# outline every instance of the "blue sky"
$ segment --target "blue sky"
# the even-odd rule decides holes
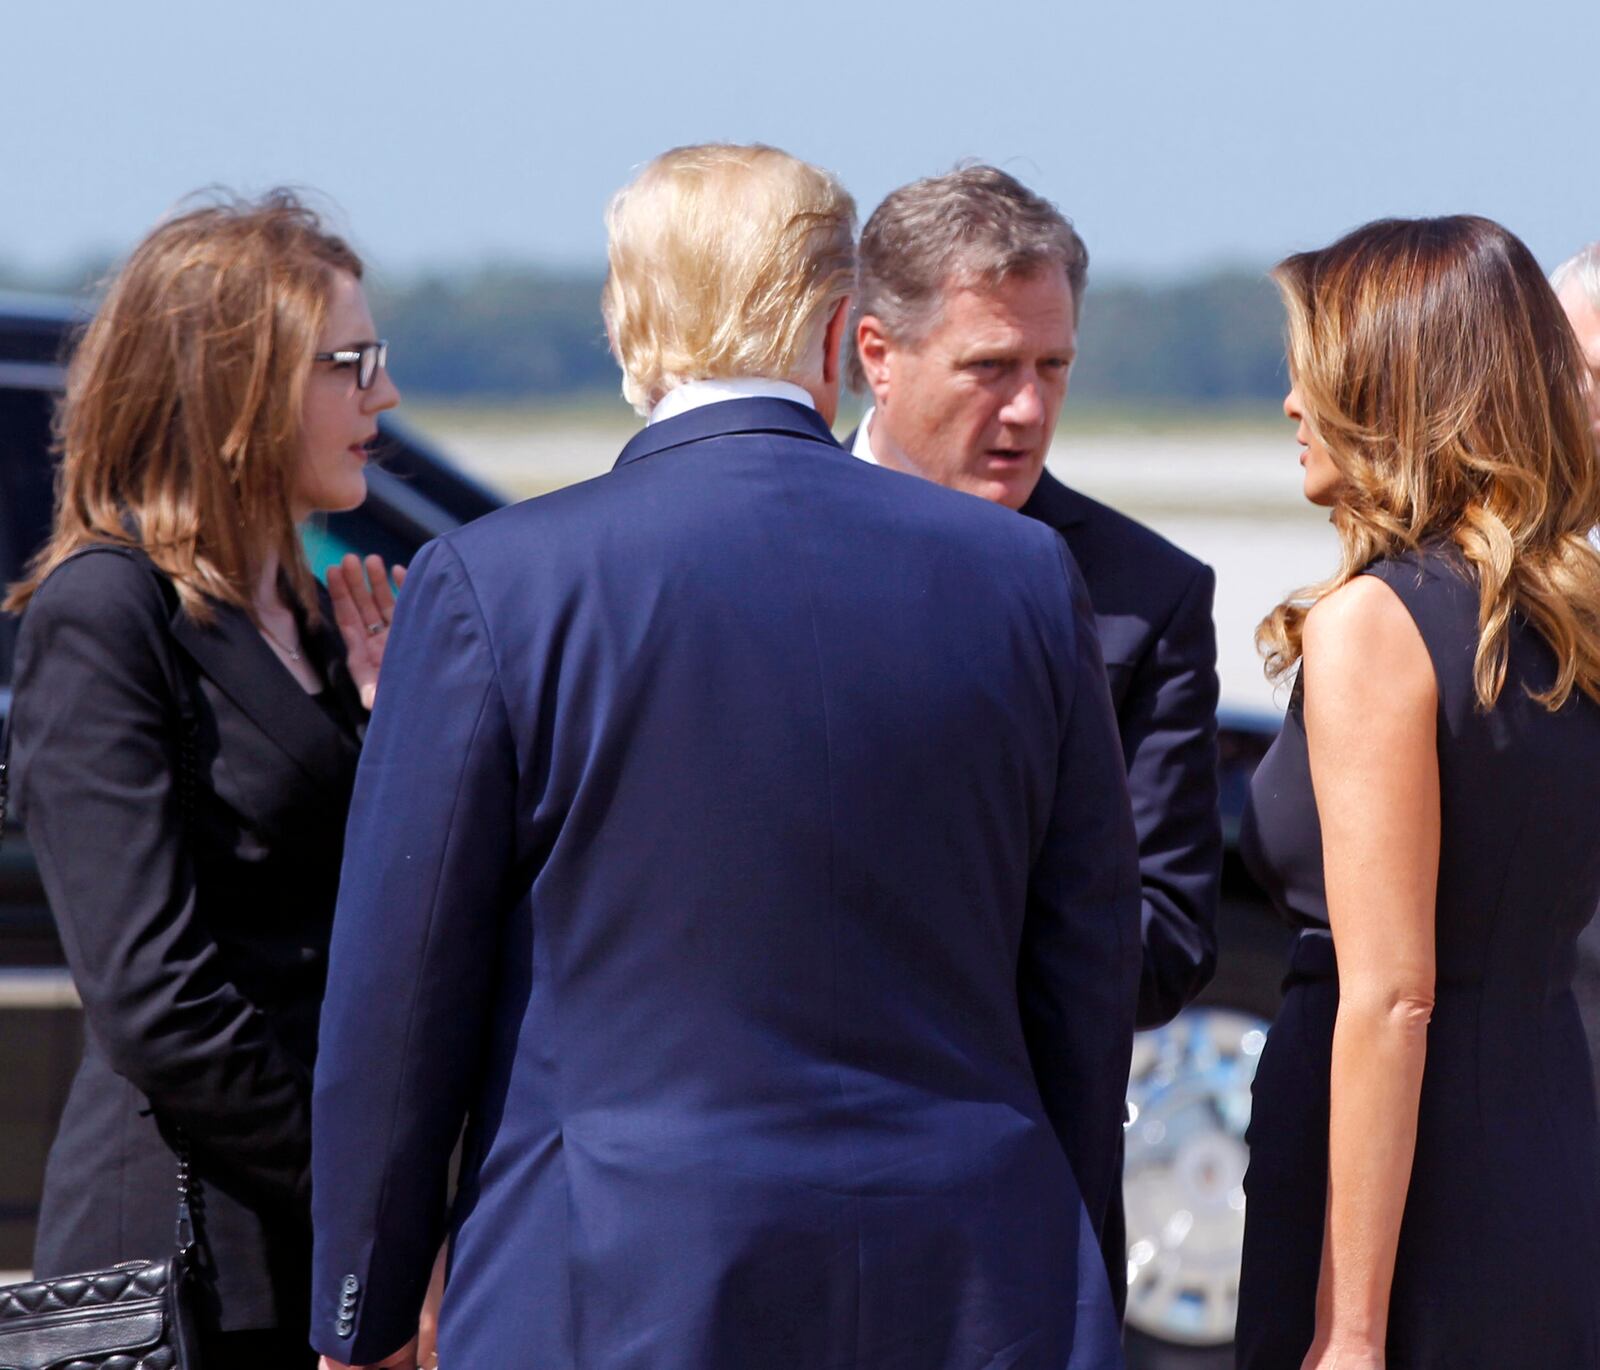
[[[387,0],[376,4],[173,0],[11,0],[0,19],[0,262],[46,269],[93,251],[122,250],[187,191],[214,182],[255,190],[283,181],[318,188],[383,274],[496,259],[596,266],[603,258],[603,203],[639,162],[674,143],[718,139],[770,141],[839,172],[865,212],[892,186],[971,156],[1000,163],[1054,199],[1079,223],[1101,276],[1170,275],[1227,261],[1258,266],[1378,215],[1477,211],[1503,220],[1549,265],[1600,232],[1600,3],[1594,0],[1297,3],[1262,0],[1076,4],[871,0],[774,7],[755,0],[534,4],[489,0]]]

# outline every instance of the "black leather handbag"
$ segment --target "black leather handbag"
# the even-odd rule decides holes
[[[0,1370],[200,1370],[192,1291],[196,1241],[191,1206],[193,1191],[187,1142],[180,1131],[178,1138],[176,1230],[173,1255],[164,1260],[125,1261],[110,1268],[0,1287]],[[195,761],[192,730],[186,729],[180,748],[180,801],[186,820],[191,812]],[[8,792],[9,728],[0,750],[0,842],[4,838]]]
[[[0,1370],[194,1370],[199,1364],[195,1329],[188,1300],[190,1256],[182,1250],[166,1261],[131,1261],[102,1270],[0,1287]]]

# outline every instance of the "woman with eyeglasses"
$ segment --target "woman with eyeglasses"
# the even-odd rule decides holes
[[[16,797],[86,1015],[86,1047],[48,1162],[34,1265],[39,1278],[171,1255],[180,1151],[193,1166],[204,1364],[238,1370],[315,1365],[308,1345],[310,1081],[348,799],[395,600],[382,562],[349,557],[318,586],[296,531],[309,516],[359,505],[379,414],[399,403],[361,286],[362,261],[291,195],[279,191],[257,202],[209,205],[163,223],[134,250],[76,349],[58,422],[61,463],[54,531],[5,605],[22,616],[15,661],[11,749]]]
[[[1255,1077],[1237,1349],[1244,1370],[1593,1370],[1600,1365],[1600,1179],[1588,1050],[1572,988],[1577,938],[1600,902],[1600,558],[1588,536],[1600,520],[1600,475],[1585,408],[1581,352],[1529,249],[1501,226],[1477,217],[1376,222],[1275,269],[1289,317],[1289,418],[1297,424],[1306,499],[1330,509],[1343,557],[1332,576],[1279,604],[1259,630],[1274,675],[1295,674],[1285,728],[1255,773],[1240,846],[1281,913],[1299,928],[1284,996]]]

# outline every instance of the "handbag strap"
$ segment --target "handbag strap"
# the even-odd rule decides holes
[[[177,1190],[178,1200],[175,1230],[175,1244],[179,1257],[187,1260],[191,1257],[198,1243],[191,1205],[194,1183],[191,1172],[190,1148],[187,1134],[178,1126],[175,1137],[177,1156]]]
[[[198,779],[198,738],[199,724],[193,700],[194,683],[185,676],[178,691],[180,718],[178,781],[178,796],[181,821],[192,841]],[[174,1137],[177,1160],[177,1215],[175,1227],[175,1243],[180,1260],[188,1261],[198,1243],[191,1203],[197,1186],[192,1174],[190,1141],[182,1126],[174,1124]]]

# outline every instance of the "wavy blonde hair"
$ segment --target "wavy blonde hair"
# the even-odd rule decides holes
[[[832,175],[772,147],[710,144],[673,149],[650,162],[613,198],[607,212],[609,270],[602,296],[602,311],[613,351],[622,369],[624,397],[643,415],[675,385],[691,380],[745,377],[788,379],[796,377],[836,305],[853,290],[855,203]]]
[[[256,202],[229,199],[189,211],[158,225],[134,250],[75,349],[55,425],[59,458],[54,529],[22,580],[10,587],[4,609],[20,613],[48,574],[74,552],[94,542],[139,547],[171,578],[190,617],[207,624],[217,601],[251,609],[256,580],[269,552],[276,550],[290,591],[313,622],[318,616],[314,581],[294,524],[290,495],[300,459],[303,398],[336,271],[361,277],[361,259],[290,191],[275,190]]]
[[[1567,320],[1531,253],[1513,234],[1483,217],[1375,221],[1326,248],[1289,257],[1272,271],[1286,305],[1289,365],[1311,425],[1343,477],[1331,515],[1341,543],[1341,566],[1330,578],[1296,592],[1264,618],[1256,634],[1271,679],[1281,679],[1300,661],[1304,620],[1311,606],[1355,577],[1373,560],[1441,541],[1457,550],[1476,582],[1480,602],[1473,683],[1481,707],[1492,708],[1506,681],[1511,616],[1522,612],[1546,640],[1558,661],[1554,683],[1533,697],[1554,711],[1577,689],[1600,702],[1600,557],[1588,537],[1600,522],[1600,470],[1585,408],[1582,359]]]

